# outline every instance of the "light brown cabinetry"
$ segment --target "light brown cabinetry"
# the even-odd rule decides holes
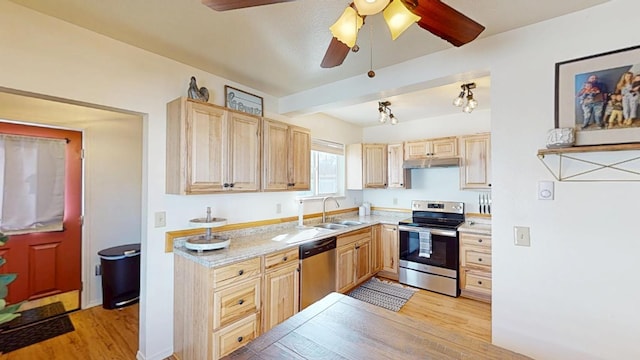
[[[185,98],[179,98],[167,104],[167,115],[166,192],[173,194],[202,194],[226,191],[257,191],[260,187],[260,117],[237,112],[214,105]]]
[[[459,144],[461,157],[460,178],[460,185],[461,189],[489,189],[491,186],[491,145],[489,133],[459,137]]]
[[[376,274],[381,270],[383,265],[382,241],[381,236],[382,226],[383,225],[379,224],[372,227],[371,253],[371,260],[372,274]]]
[[[336,273],[336,291],[344,293],[367,279],[371,276],[371,239],[372,231],[370,226],[366,228],[337,236],[336,258],[337,256]]]
[[[491,253],[491,235],[487,234],[460,232],[460,278],[461,296],[467,297],[487,302],[491,302],[491,266],[492,262]]]
[[[366,188],[385,188],[387,185],[387,144],[351,144],[346,146],[347,190],[360,190]]]
[[[398,229],[397,225],[381,224],[381,237],[382,259],[381,270],[378,275],[392,279],[397,280],[398,276],[399,246]]]
[[[245,345],[260,334],[262,274],[261,258],[255,258],[218,268],[211,269],[179,255],[174,255],[174,352],[182,360],[218,359]]]
[[[263,178],[262,182],[263,190],[273,191],[284,190],[310,190],[310,163],[311,143],[310,130],[269,119],[263,119]]]
[[[457,146],[457,137],[443,137],[445,138],[424,139],[422,140],[408,141],[404,143],[404,159],[406,160],[423,159],[429,157],[454,157],[458,155]]]
[[[404,147],[402,143],[390,144],[387,146],[388,154],[388,188],[405,188],[409,190],[411,177],[410,176],[409,169],[403,169],[404,153]]]
[[[263,316],[263,332],[267,331],[297,313],[299,309],[299,286],[298,247],[265,256],[265,267],[264,286],[265,290]]]

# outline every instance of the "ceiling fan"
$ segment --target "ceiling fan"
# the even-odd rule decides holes
[[[478,23],[439,0],[355,0],[347,8],[338,22],[331,27],[333,37],[321,63],[321,67],[330,68],[342,64],[349,51],[354,45],[358,30],[364,22],[365,17],[383,11],[388,25],[392,30],[392,11],[406,12],[405,16],[410,19],[398,33],[391,30],[394,39],[412,23],[416,22],[422,28],[436,35],[457,47],[461,46],[475,39],[485,28]],[[217,11],[224,11],[287,2],[296,0],[201,0],[203,4]],[[354,26],[347,26],[351,32],[351,40],[346,39],[332,29],[344,18]],[[373,10],[364,8],[371,6]]]

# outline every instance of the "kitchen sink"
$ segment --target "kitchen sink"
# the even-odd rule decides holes
[[[348,227],[346,224],[330,223],[322,223],[314,226],[315,227],[327,229],[334,230],[339,230],[344,229]]]

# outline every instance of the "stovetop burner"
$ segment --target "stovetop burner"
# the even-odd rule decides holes
[[[412,218],[400,222],[401,225],[420,227],[432,227],[448,229],[455,229],[464,222],[464,202],[435,201],[417,200],[412,200]]]

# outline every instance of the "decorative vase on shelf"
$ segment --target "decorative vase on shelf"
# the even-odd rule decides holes
[[[575,132],[574,128],[557,128],[549,130],[547,133],[546,147],[551,149],[554,148],[564,148],[573,146],[575,143]]]

